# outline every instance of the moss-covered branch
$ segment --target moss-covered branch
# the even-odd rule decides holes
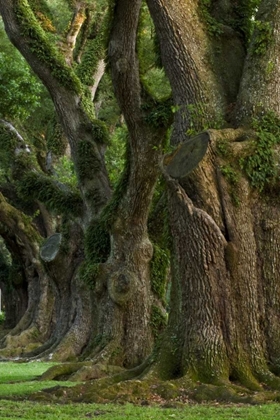
[[[33,173],[26,174],[18,184],[18,190],[23,199],[27,200],[31,199],[40,201],[45,204],[48,209],[59,214],[71,215],[78,218],[82,213],[83,203],[80,195],[77,191],[73,191],[68,187],[48,177],[33,172]]]

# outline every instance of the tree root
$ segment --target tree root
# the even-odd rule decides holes
[[[143,364],[131,370],[125,370],[115,366],[98,363],[94,365],[91,361],[75,363],[70,363],[54,366],[41,376],[41,380],[66,379],[76,382],[81,381],[89,381],[69,388],[62,387],[50,389],[34,394],[29,398],[36,400],[44,399],[59,402],[67,402],[104,403],[115,402],[120,403],[129,402],[135,404],[147,405],[156,403],[167,406],[174,406],[191,402],[197,403],[208,402],[258,404],[275,401],[280,401],[280,379],[268,371],[260,373],[258,379],[263,381],[259,383],[254,376],[239,372],[239,378],[232,381],[223,379],[217,384],[207,384],[193,379],[186,375],[172,380],[163,380],[159,378],[157,364],[153,363],[152,358],[148,358]]]
[[[259,392],[252,391],[240,385],[237,385],[229,382],[219,386],[211,384],[205,384],[191,380],[185,376],[176,380],[166,381],[153,378],[144,378],[140,379],[144,367],[122,372],[117,374],[67,388],[63,387],[44,390],[31,395],[30,399],[35,400],[49,400],[60,403],[71,402],[100,403],[107,403],[111,402],[118,403],[130,403],[142,405],[156,404],[160,404],[164,406],[175,406],[187,403],[217,402],[228,403],[258,404],[275,401],[280,401],[280,392],[263,390]],[[67,363],[68,375],[73,367],[78,367]],[[104,367],[95,365],[95,370],[100,372]],[[90,365],[84,365],[80,370],[90,368]],[[76,376],[70,376],[71,379]]]
[[[41,346],[43,344],[40,340],[40,335],[38,330],[36,326],[31,326],[31,327],[17,335],[11,335],[10,333],[3,338],[5,345],[0,351],[0,357],[7,357],[5,358],[13,357],[17,357],[22,356],[25,352],[29,352]]]

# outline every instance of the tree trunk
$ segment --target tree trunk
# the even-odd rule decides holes
[[[116,5],[109,46],[109,56],[115,93],[129,130],[129,156],[119,196],[113,197],[116,207],[110,222],[111,244],[111,251],[108,261],[100,267],[101,274],[95,288],[99,311],[97,336],[100,340],[93,354],[98,354],[97,358],[106,359],[111,363],[132,367],[141,363],[151,352],[154,343],[151,322],[152,305],[156,303],[151,290],[150,279],[150,263],[153,253],[153,247],[148,237],[147,228],[148,215],[156,181],[160,172],[159,161],[161,154],[161,147],[166,127],[154,128],[146,123],[147,116],[142,109],[142,102],[138,63],[136,55],[136,35],[141,1],[136,0],[133,4],[127,0],[119,0]]]
[[[252,39],[246,59],[243,72],[240,89],[236,106],[236,113],[237,123],[242,124],[249,124],[252,118],[263,115],[272,110],[279,118],[280,114],[279,99],[280,94],[279,81],[280,72],[278,63],[278,59],[280,51],[280,26],[279,22],[280,14],[280,4],[279,0],[270,0],[261,2],[256,18],[255,28]]]
[[[263,227],[268,216],[267,209],[272,214],[277,214],[277,208],[272,212],[272,204],[267,204],[259,192],[251,190],[251,186],[238,167],[238,162],[248,149],[248,142],[243,141],[253,136],[250,132],[244,134],[237,130],[223,130],[219,132],[211,131],[210,148],[202,163],[192,174],[178,183],[166,175],[169,200],[170,232],[172,239],[172,278],[171,309],[168,326],[159,357],[159,371],[164,378],[186,375],[195,380],[218,383],[233,379],[237,379],[252,389],[260,388],[260,382],[278,388],[279,380],[270,373],[270,368],[278,373],[278,334],[273,336],[276,326],[275,320],[279,315],[277,302],[280,296],[275,297],[275,277],[272,270],[276,270],[275,255],[278,245],[274,235],[275,228],[269,229]],[[205,73],[211,77],[211,70],[201,63],[194,52],[181,49],[181,54],[176,54],[180,40],[187,36],[188,30],[183,24],[166,39],[165,34],[180,21],[178,10],[189,15],[185,20],[191,28],[189,20],[196,22],[195,10],[191,9],[187,1],[182,5],[150,0],[149,5],[162,45],[166,59],[165,63],[176,103],[180,94],[186,103],[190,96],[184,86],[193,87],[193,71],[185,72],[186,83],[180,85],[182,77],[178,75],[176,82],[168,66],[180,67],[183,57],[197,64],[196,80],[206,81],[207,77],[197,76]],[[251,85],[254,66],[249,52],[243,78]],[[207,99],[207,84],[197,83],[198,97]],[[252,98],[245,82],[241,86],[239,97]],[[190,126],[190,121],[182,119],[174,125],[183,124],[180,132],[186,132]],[[271,103],[265,108],[278,114],[278,105],[273,106],[273,99],[266,99]],[[241,115],[253,115],[247,101]],[[264,81],[261,89],[253,88],[257,99],[265,90]],[[268,19],[267,1],[260,6],[260,15],[265,10]],[[269,239],[272,243],[263,256],[264,242]],[[212,103],[218,111],[221,103],[218,96]],[[274,13],[271,2],[269,2],[270,12]],[[258,80],[258,69],[253,80]],[[272,48],[277,48],[277,38],[275,43]],[[274,198],[267,203],[276,203]],[[271,90],[275,86],[272,78]],[[201,33],[199,28],[193,32]],[[276,22],[275,30],[278,35]]]

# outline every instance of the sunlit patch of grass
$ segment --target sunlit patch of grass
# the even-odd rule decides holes
[[[73,382],[59,381],[36,381],[37,378],[49,368],[56,363],[42,362],[16,363],[12,362],[2,362],[0,365],[0,398],[20,397],[19,398],[40,390],[53,387],[58,385],[61,386],[72,386],[76,384]],[[1,415],[0,418],[2,420]]]
[[[49,368],[56,364],[49,362],[30,362],[26,363],[4,362],[0,362],[0,383],[23,381],[29,381],[34,379],[39,376]]]

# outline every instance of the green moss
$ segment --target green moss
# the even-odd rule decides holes
[[[254,27],[254,21],[252,18],[256,13],[256,11],[260,3],[260,0],[241,0],[233,4],[234,17],[232,23],[232,27],[240,32],[244,36],[246,44],[249,45],[252,34]]]
[[[94,179],[96,174],[101,168],[101,163],[100,159],[96,156],[96,152],[95,145],[91,141],[83,140],[78,143],[77,150],[77,172],[78,178],[82,183],[86,179]]]
[[[255,35],[253,41],[253,53],[260,56],[265,54],[267,50],[269,45],[273,40],[274,39],[273,34],[273,28],[270,22],[259,21],[255,21]]]
[[[54,32],[56,31],[52,23],[53,17],[52,13],[46,1],[44,0],[29,0],[29,4],[31,8],[41,25],[44,30],[48,32]]]
[[[167,325],[167,315],[163,313],[162,308],[161,310],[158,306],[152,305],[151,312],[150,324],[152,329],[153,334],[156,339],[159,335]]]
[[[125,165],[122,173],[119,180],[116,185],[113,195],[110,201],[107,205],[103,210],[101,215],[101,219],[104,223],[104,227],[109,231],[111,228],[115,220],[117,214],[117,210],[121,202],[122,197],[125,195],[127,188],[129,179],[130,171],[130,148],[128,142],[126,146],[125,159]]]
[[[252,120],[252,126],[256,132],[257,137],[256,140],[252,140],[250,145],[245,152],[244,156],[241,157],[239,161],[240,166],[248,177],[253,187],[261,191],[275,183],[279,177],[278,171],[275,162],[273,149],[276,144],[279,143],[280,133],[280,119],[272,112],[268,112]]]
[[[52,152],[56,157],[59,157],[64,155],[67,145],[67,141],[64,135],[63,136],[63,131],[61,126],[57,120],[57,118],[55,114],[54,114],[52,118],[49,122],[47,128],[46,137],[46,141],[48,150]]]
[[[227,181],[229,185],[230,186],[229,191],[232,201],[235,206],[239,206],[240,202],[237,191],[238,191],[238,186],[240,179],[240,174],[230,163],[226,163],[228,164],[225,164],[220,167],[220,171]]]
[[[94,82],[94,74],[97,68],[99,61],[105,57],[105,47],[104,43],[103,34],[99,32],[94,39],[90,39],[87,41],[85,50],[83,54],[81,64],[77,68],[77,74],[84,85],[93,86]]]
[[[17,184],[18,191],[23,199],[33,200],[36,199],[46,204],[47,208],[60,214],[72,215],[77,217],[81,215],[83,204],[79,193],[75,191],[72,191],[68,188],[64,189],[63,186],[57,183],[48,177],[30,172],[32,173],[25,174],[21,181]]]
[[[22,35],[28,42],[31,51],[35,54],[37,59],[48,68],[61,85],[79,94],[82,94],[82,87],[78,78],[70,68],[66,66],[64,59],[55,46],[50,43],[44,31],[41,27],[31,9],[27,0],[16,0],[14,3],[14,9]]]
[[[150,263],[151,288],[151,289],[160,299],[164,300],[166,294],[167,276],[167,272],[170,262],[170,255],[168,251],[159,247],[158,245],[154,244],[153,249],[153,255],[152,259]]]
[[[85,282],[91,289],[94,289],[95,284],[96,280],[97,279],[100,272],[100,266],[99,262],[94,264],[90,263],[86,260],[87,261],[84,261],[80,267],[79,274],[81,280]]]
[[[147,90],[147,87],[145,87],[145,91],[143,96],[144,102],[141,109],[145,112],[145,120],[151,127],[156,129],[163,128],[167,128],[171,125],[174,116],[172,110],[172,101],[170,97],[164,100],[160,101],[153,99],[153,95]]]
[[[98,221],[92,221],[87,230],[85,237],[85,251],[87,257],[91,263],[101,263],[106,261],[109,255],[110,251],[110,239],[109,234],[106,228],[102,219]]]
[[[86,257],[80,269],[80,276],[84,282],[90,286],[90,287],[94,287],[97,278],[100,271],[100,264],[106,261],[110,253],[110,237],[102,219],[100,220],[91,222],[86,232],[85,237],[85,253]]]
[[[15,154],[15,150],[19,142],[19,141],[15,133],[10,130],[6,127],[2,125],[0,125],[0,150],[1,166],[3,165],[6,167],[10,167],[10,165],[13,161]]]
[[[230,150],[229,142],[227,139],[223,138],[217,142],[216,147],[217,152],[219,155],[220,156],[224,158],[228,157],[230,154],[231,148]]]
[[[212,6],[213,0],[199,0],[199,12],[201,19],[205,24],[207,32],[212,36],[218,36],[222,34],[223,30],[220,22],[212,16],[211,12],[212,10]]]
[[[99,264],[104,262],[108,259],[110,252],[110,230],[114,222],[117,213],[117,209],[120,203],[122,197],[125,193],[127,185],[130,169],[130,153],[128,147],[126,155],[127,155],[126,165],[114,192],[111,200],[103,210],[98,220],[93,220],[88,227],[85,237],[85,249],[86,259],[82,274],[85,281],[90,284],[94,282],[99,268]]]

